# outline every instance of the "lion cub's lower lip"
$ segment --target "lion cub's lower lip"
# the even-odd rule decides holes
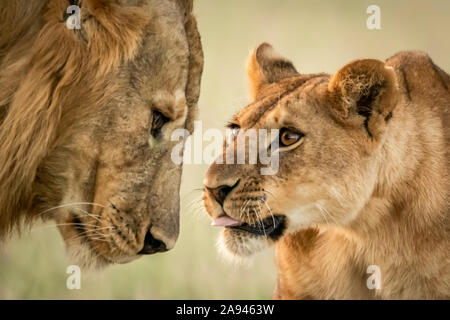
[[[266,236],[275,239],[279,238],[282,234],[285,227],[285,215],[275,215],[266,218],[259,222],[255,224],[251,225],[246,223],[242,223],[238,225],[234,226],[230,226],[227,228],[240,230],[259,236]]]

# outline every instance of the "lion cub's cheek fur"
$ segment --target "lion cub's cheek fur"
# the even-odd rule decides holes
[[[376,180],[376,173],[369,170],[365,173],[361,173],[356,168],[346,174],[337,176],[335,182],[328,179],[320,179],[320,174],[318,173],[316,178],[308,181],[305,177],[291,177],[290,182],[276,187],[267,187],[274,196],[268,202],[273,211],[286,214],[286,234],[290,233],[316,225],[325,223],[340,226],[345,226],[352,222],[357,216],[359,211],[363,208],[373,191]],[[358,183],[354,181],[362,181],[364,182]]]

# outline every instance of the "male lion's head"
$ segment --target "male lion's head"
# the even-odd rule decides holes
[[[142,255],[165,251],[173,248],[179,234],[179,190],[182,167],[171,161],[170,132],[178,127],[190,129],[197,103],[202,69],[202,51],[195,21],[191,14],[192,0],[108,1],[75,1],[81,7],[81,29],[68,29],[66,10],[73,1],[53,0],[33,4],[35,10],[27,10],[28,1],[17,1],[17,9],[11,4],[11,12],[18,12],[17,21],[22,19],[29,30],[36,30],[35,34],[26,35],[24,42],[10,44],[9,52],[0,58],[2,65],[0,80],[8,89],[0,94],[0,183],[2,190],[0,197],[0,211],[1,231],[3,235],[23,221],[41,218],[55,220],[69,250],[79,264],[100,267],[109,263],[125,263]],[[14,26],[7,26],[14,32],[18,32]]]
[[[268,140],[279,145],[270,152],[279,157],[279,169],[273,174],[262,175],[260,169],[266,166],[259,161],[255,164],[211,164],[205,179],[204,204],[215,225],[225,226],[220,240],[226,251],[236,256],[246,256],[274,242],[285,234],[323,223],[345,226],[352,222],[372,194],[384,160],[379,152],[390,126],[397,95],[395,72],[381,61],[371,59],[354,61],[341,68],[335,75],[298,73],[291,62],[279,56],[269,44],[261,44],[250,57],[248,69],[253,99],[252,103],[236,114],[230,123],[233,137],[229,137],[224,146],[224,154],[235,154],[238,138],[251,129],[278,129],[278,134]]]

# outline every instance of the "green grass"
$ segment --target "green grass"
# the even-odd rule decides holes
[[[353,59],[364,57],[384,59],[401,50],[418,49],[426,51],[441,68],[450,72],[450,41],[448,41],[450,2],[446,0],[438,1],[402,0],[379,0],[375,2],[363,0],[324,1],[276,0],[196,0],[195,8],[205,53],[205,68],[199,106],[204,128],[216,127],[221,128],[234,112],[249,102],[244,67],[249,50],[263,41],[271,42],[279,52],[293,60],[299,71],[304,73],[321,72],[333,73],[341,66]],[[256,257],[252,264],[246,267],[227,264],[218,256],[215,246],[218,230],[211,227],[205,214],[201,213],[200,193],[192,190],[200,187],[207,165],[187,165],[183,172],[181,234],[175,249],[167,253],[143,258],[129,264],[109,267],[106,271],[82,276],[82,289],[70,291],[66,287],[66,268],[70,263],[66,260],[63,243],[54,227],[38,228],[20,238],[12,240],[0,249],[0,299],[6,299],[249,299],[270,299],[276,280],[273,250],[269,250]],[[365,23],[367,6],[374,3],[381,7],[382,29],[378,31],[368,31]]]

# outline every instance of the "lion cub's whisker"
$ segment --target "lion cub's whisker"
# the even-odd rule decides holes
[[[271,209],[269,205],[265,199],[263,198],[259,199],[264,203],[268,210],[272,218],[273,223],[274,227],[276,223],[275,221],[275,218]]]

